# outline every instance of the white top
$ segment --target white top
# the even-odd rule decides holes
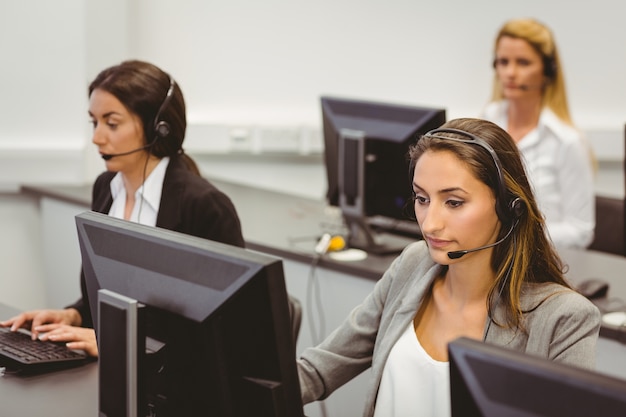
[[[164,157],[146,179],[143,184],[135,193],[135,204],[129,220],[149,226],[156,226],[157,215],[159,210],[162,191],[165,174],[169,161],[169,157]],[[110,185],[113,201],[112,205],[109,211],[109,215],[113,217],[123,219],[126,200],[126,192],[120,172],[111,181]]]
[[[560,120],[549,108],[543,108],[538,125],[518,142],[518,147],[522,155],[530,184],[533,188],[539,209],[545,216],[548,232],[557,247],[586,248],[593,240],[595,224],[595,200],[593,170],[588,143],[576,129]],[[507,112],[508,102],[504,100],[499,102],[492,102],[485,109],[481,117],[493,122],[506,130],[508,123]]]
[[[449,417],[451,413],[450,398],[449,363],[437,361],[431,358],[420,344],[411,320],[410,324],[392,348],[385,364],[380,384],[374,413],[374,417]]]

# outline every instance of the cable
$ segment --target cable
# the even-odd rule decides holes
[[[326,333],[324,316],[319,281],[316,272],[320,258],[330,250],[336,250],[341,245],[336,236],[334,237],[327,233],[325,233],[318,242],[315,248],[315,255],[311,263],[308,277],[307,288],[307,297],[306,307],[309,320],[309,329],[314,347],[323,341],[322,340]],[[323,401],[318,401],[322,417],[326,417],[328,415],[325,402]],[[313,306],[315,303],[317,314],[317,318],[319,321],[319,330],[317,328]]]
[[[507,270],[506,275],[500,288],[496,300],[493,305],[493,309],[494,313],[500,301],[501,296],[504,289],[510,276],[513,264],[513,260],[512,259],[508,266]],[[493,320],[490,314],[489,319],[484,335],[483,342],[486,341],[489,330],[493,321]],[[516,237],[517,236],[513,235],[513,249],[514,247],[513,253],[517,253],[517,246]]]
[[[140,217],[143,205],[143,199],[144,201],[143,195],[145,187],[145,184],[147,168],[148,163],[150,154],[148,153],[146,157],[145,163],[143,169],[141,188],[139,205],[137,217],[137,223],[140,223]]]
[[[321,297],[321,292],[316,272],[317,265],[322,255],[318,254],[314,257],[310,267],[307,285],[307,313],[310,319],[310,333],[313,345],[318,345],[322,340],[325,334],[325,322]],[[319,329],[315,328],[317,327],[315,317],[319,322]],[[315,304],[317,315],[313,310],[313,304]]]

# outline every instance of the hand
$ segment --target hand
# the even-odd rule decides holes
[[[35,329],[40,335],[39,339],[43,341],[49,340],[55,342],[64,342],[69,349],[84,350],[88,355],[98,357],[98,348],[94,329],[86,328],[54,323],[55,324],[46,324],[38,326]]]
[[[73,326],[78,326],[82,323],[82,318],[76,309],[71,308],[62,310],[35,310],[24,312],[18,315],[0,323],[1,327],[11,327],[12,332],[20,328],[25,328],[30,330],[34,341],[39,335],[37,328],[42,325],[55,323]]]

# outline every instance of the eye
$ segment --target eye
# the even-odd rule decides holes
[[[429,203],[429,199],[423,196],[416,193],[413,193],[413,200],[414,200],[416,204],[423,205],[425,205]]]
[[[111,122],[107,122],[107,126],[112,130],[115,130],[118,126],[118,124],[116,123]]]
[[[450,199],[446,201],[446,204],[452,208],[456,208],[461,207],[464,203],[463,201]]]
[[[508,65],[508,59],[504,58],[497,58],[495,64],[496,62],[496,66],[504,66]]]

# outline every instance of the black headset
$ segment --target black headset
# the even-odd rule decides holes
[[[509,198],[509,193],[506,187],[502,166],[495,151],[486,141],[479,137],[463,130],[451,128],[440,128],[429,131],[421,137],[430,137],[439,139],[478,145],[487,151],[490,155],[497,171],[498,179],[496,200],[496,211],[499,218],[503,223],[516,222],[523,213],[524,207],[522,200],[516,196]],[[466,137],[467,139],[449,137],[440,134],[442,133],[451,133]],[[415,163],[411,160],[410,173],[412,183],[412,177],[415,167]]]
[[[555,57],[553,55],[547,56],[548,55],[543,55],[544,73],[545,76],[551,80],[555,78],[557,73],[557,66]]]
[[[174,89],[176,84],[173,78],[169,76],[170,81],[170,85],[168,89],[165,97],[154,119],[153,128],[153,139],[151,143],[154,143],[157,139],[161,138],[161,139],[165,138],[170,134],[171,130],[169,123],[160,119],[162,113],[167,106],[171,99],[173,95]]]

